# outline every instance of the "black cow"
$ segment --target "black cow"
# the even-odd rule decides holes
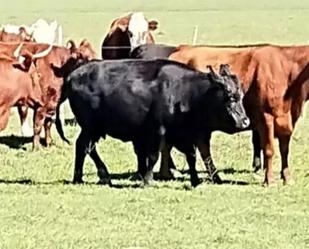
[[[82,183],[83,168],[84,158],[88,153],[96,165],[101,183],[110,183],[110,176],[104,163],[99,157],[95,145],[99,138],[108,135],[123,141],[132,141],[138,161],[138,171],[146,184],[153,179],[153,167],[157,160],[161,144],[166,134],[166,139],[177,139],[180,130],[186,137],[185,144],[191,147],[203,140],[205,130],[220,127],[245,128],[249,123],[242,104],[242,92],[239,82],[228,74],[217,75],[211,69],[210,73],[204,73],[193,70],[180,63],[164,60],[117,60],[115,61],[93,61],[80,67],[71,73],[65,80],[70,105],[78,123],[81,128],[81,132],[76,142],[75,168],[73,183]],[[196,186],[199,182],[194,163],[190,156],[191,151],[183,151],[188,154],[192,185]],[[63,133],[61,124],[56,126],[60,134]]]
[[[161,179],[173,179],[175,174],[175,173],[180,174],[177,170],[170,153],[171,149],[175,146],[180,152],[191,151],[189,154],[193,158],[188,158],[188,153],[186,156],[188,162],[193,160],[195,157],[195,147],[189,147],[189,145],[184,143],[187,139],[185,136],[180,139],[176,139],[171,137],[162,149],[161,154],[162,152],[160,171],[160,175],[159,173]],[[160,44],[147,44],[136,47],[131,54],[131,58],[142,59],[168,59],[171,54],[178,50],[178,48],[173,46],[166,45]],[[211,157],[209,157],[210,153],[209,149],[210,147],[210,142],[211,134],[214,130],[209,128],[208,131],[205,131],[204,141],[200,141],[197,146],[206,167],[206,171],[209,175],[211,179],[214,183],[221,183],[222,181],[219,175],[215,166],[212,161]],[[236,129],[231,129],[231,126],[227,127],[217,126],[215,130],[219,130],[228,133],[233,134],[242,130]],[[230,71],[223,67],[221,69],[221,74],[228,75],[232,77],[237,80],[236,76],[230,75]]]

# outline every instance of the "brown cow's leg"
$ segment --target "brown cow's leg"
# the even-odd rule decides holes
[[[31,136],[33,135],[33,131],[31,131],[28,123],[26,119],[28,114],[28,107],[26,106],[18,106],[18,111],[21,124],[21,130],[22,136]]]
[[[34,130],[33,145],[33,149],[37,149],[40,145],[40,134],[44,123],[45,117],[43,108],[38,108],[38,109],[34,111]]]
[[[262,167],[261,160],[261,146],[259,134],[258,132],[253,130],[252,133],[252,140],[254,153],[253,157],[253,161],[252,165],[254,172],[255,172],[259,171]]]
[[[51,145],[52,142],[51,133],[52,119],[48,117],[49,118],[45,118],[44,124],[45,136],[45,142],[47,147]]]
[[[282,167],[281,172],[281,176],[285,184],[286,183],[288,182],[290,178],[290,174],[288,166],[288,157],[289,149],[290,135],[286,135],[288,136],[279,137],[279,144],[281,156]]]
[[[211,179],[211,181],[215,183],[220,184],[223,182],[218,174],[217,168],[215,166],[212,160],[210,149],[210,142],[211,134],[208,135],[210,136],[207,136],[203,143],[198,143],[198,148],[205,166],[206,167],[206,171],[209,175]]]
[[[263,142],[264,163],[264,166],[266,170],[265,173],[265,184],[269,185],[273,183],[273,178],[272,161],[274,153],[274,120],[272,116],[268,114],[264,114],[265,121],[264,132],[260,133],[260,137]]]
[[[0,131],[4,130],[6,127],[8,123],[10,112],[10,110],[8,109],[6,110],[1,110],[0,113]]]

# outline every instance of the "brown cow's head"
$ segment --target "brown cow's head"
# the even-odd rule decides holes
[[[77,59],[81,59],[87,61],[88,61],[92,60],[96,58],[96,54],[92,47],[92,46],[88,40],[87,39],[83,39],[85,40],[82,40],[79,46],[80,47],[76,47],[75,43],[71,40],[70,39],[67,43],[67,48],[70,50],[71,56]]]
[[[85,39],[80,42],[79,47],[76,47],[75,43],[71,40],[70,39],[67,43],[67,47],[70,51],[71,56],[70,57],[61,67],[57,67],[53,64],[51,64],[51,67],[56,77],[66,77],[74,70],[80,66],[96,58],[96,55],[90,43]]]

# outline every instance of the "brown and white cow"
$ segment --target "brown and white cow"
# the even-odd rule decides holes
[[[101,48],[101,54],[103,59],[118,59],[129,58],[132,50],[140,45],[146,44],[150,44],[154,43],[154,39],[151,32],[157,29],[158,22],[153,20],[148,22],[147,20],[142,12],[136,12],[123,17],[118,18],[113,21],[107,34],[103,41]]]
[[[35,110],[33,147],[39,147],[40,135],[43,125],[45,130],[45,142],[47,146],[51,144],[51,137],[50,130],[52,122],[52,117],[55,113],[61,90],[63,79],[55,75],[53,70],[52,65],[60,67],[68,60],[73,57],[82,59],[88,61],[95,58],[95,54],[89,42],[84,39],[77,48],[73,42],[70,42],[71,46],[70,48],[56,46],[52,46],[48,54],[41,58],[37,59],[35,64],[40,77],[39,83],[42,91],[42,105]],[[50,47],[48,44],[28,43],[24,43],[23,48],[33,54],[46,50]],[[11,56],[19,45],[18,43],[12,44],[0,43],[0,52],[9,56]],[[23,123],[26,114],[22,108],[18,108],[21,115],[21,120]]]
[[[265,184],[271,184],[273,180],[272,161],[274,153],[274,138],[278,137],[281,157],[281,175],[285,183],[289,181],[290,175],[288,164],[289,142],[296,123],[301,113],[304,102],[308,99],[309,93],[309,69],[308,65],[309,59],[309,46],[284,46],[268,45],[268,46],[236,48],[219,48],[200,46],[183,46],[179,47],[177,52],[170,54],[170,59],[190,65],[198,70],[205,71],[207,65],[217,66],[221,63],[225,63],[230,65],[231,71],[239,77],[243,83],[243,88],[245,92],[244,104],[248,115],[251,121],[251,127],[253,131],[253,141],[255,146],[254,157],[254,166],[258,166],[260,163],[261,148],[264,156],[265,178]],[[209,144],[208,140],[208,146],[201,150],[205,158],[210,157]]]

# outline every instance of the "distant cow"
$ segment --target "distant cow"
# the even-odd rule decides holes
[[[103,41],[101,48],[102,59],[122,59],[130,57],[130,52],[135,48],[140,45],[145,44],[149,44],[154,43],[154,39],[150,31],[157,29],[157,21],[152,21],[148,22],[144,16],[144,14],[140,12],[136,12],[123,17],[118,18],[112,22],[110,29],[107,34]]]
[[[42,90],[42,105],[36,110],[34,122],[34,131],[33,146],[38,147],[40,143],[40,135],[43,125],[45,130],[45,142],[47,146],[51,144],[51,136],[50,132],[52,121],[52,116],[55,114],[58,101],[60,96],[63,80],[62,78],[55,75],[52,65],[60,67],[73,57],[88,61],[95,58],[95,54],[89,42],[84,39],[77,48],[73,42],[70,42],[70,48],[54,46],[50,46],[46,44],[30,43],[24,43],[22,49],[25,49],[34,54],[45,51],[50,48],[44,56],[44,57],[37,59],[35,64],[40,77],[39,83]],[[0,43],[0,52],[9,56],[11,56],[19,45],[18,43],[12,44]],[[19,109],[22,125],[27,114],[26,110],[20,106]],[[1,73],[5,75],[5,72]]]
[[[33,41],[39,43],[53,44],[58,45],[62,45],[62,26],[55,21],[49,23],[43,19],[39,19],[30,26],[24,25],[13,25],[9,24],[5,25],[2,25],[2,35],[0,34],[0,41],[6,42],[29,41]]]
[[[218,75],[211,70],[208,74],[193,70],[182,64],[165,60],[117,60],[113,61],[94,61],[80,67],[71,73],[65,80],[68,96],[72,110],[81,128],[81,132],[76,142],[76,152],[74,176],[73,183],[82,183],[83,165],[86,154],[90,155],[96,165],[101,183],[110,183],[110,177],[106,167],[99,157],[95,145],[99,138],[108,135],[126,141],[132,141],[138,162],[138,170],[147,185],[152,178],[152,169],[158,158],[160,145],[170,130],[180,130],[187,135],[185,143],[192,146],[203,139],[204,132],[207,127],[216,127],[221,125],[233,127],[244,128],[248,123],[241,101],[242,92],[238,83],[227,74],[223,75]],[[195,166],[195,160],[190,151],[186,151],[190,167],[192,185],[196,186],[199,182]],[[61,126],[57,126],[58,130],[62,130]]]
[[[24,27],[20,27],[19,29],[19,33],[11,33],[7,32],[3,27],[2,31],[0,31],[0,42],[12,42],[27,41],[31,41],[33,40],[30,34],[29,35]]]

